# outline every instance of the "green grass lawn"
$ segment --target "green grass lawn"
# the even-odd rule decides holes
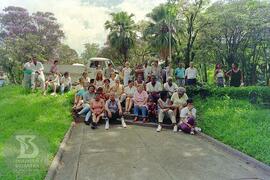
[[[8,168],[2,153],[6,142],[14,133],[22,131],[25,132],[32,132],[47,140],[48,144],[49,163],[51,162],[58,149],[59,145],[68,129],[72,120],[70,112],[71,107],[72,93],[62,96],[53,97],[49,95],[45,97],[39,92],[35,93],[31,93],[27,92],[22,88],[18,86],[7,86],[0,89],[0,159],[0,179],[16,179],[16,177],[12,170]],[[21,179],[40,179],[40,176],[44,178],[46,174],[48,167],[39,170],[41,171],[32,177],[24,177]]]
[[[197,100],[196,105],[199,112],[199,116],[198,125],[202,128],[203,132],[245,153],[269,165],[270,165],[270,109],[263,109],[256,106],[250,104],[247,100],[231,99],[229,97],[219,98],[210,97],[207,101],[203,101]]]

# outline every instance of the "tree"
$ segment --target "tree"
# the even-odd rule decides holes
[[[31,16],[26,9],[19,7],[9,6],[2,11],[4,12],[0,14],[0,48],[2,53],[5,57],[1,59],[0,63],[4,68],[11,80],[16,83],[20,82],[22,73],[21,68],[23,63],[24,63],[33,55],[37,56],[40,61],[45,61],[57,55],[56,50],[61,43],[61,41],[64,37],[64,34],[52,13],[46,12],[45,13],[41,12],[33,13]]]
[[[111,21],[106,21],[105,26],[106,29],[110,31],[108,37],[108,41],[110,46],[114,48],[123,56],[123,60],[127,62],[128,58],[129,50],[134,46],[134,42],[136,37],[135,27],[135,23],[133,19],[131,19],[135,16],[132,14],[129,15],[127,12],[121,12],[117,13],[111,13],[112,19]]]
[[[86,62],[88,60],[93,57],[96,57],[98,54],[100,49],[98,44],[94,43],[90,44],[91,43],[88,43],[84,44],[84,50],[82,54],[81,55],[82,59]]]
[[[174,28],[175,29],[171,19],[175,19],[175,14],[172,14],[171,11],[169,4],[161,4],[161,5],[153,9],[151,13],[147,14],[147,15],[151,20],[146,28],[144,32],[144,38],[148,41],[149,41],[151,47],[159,54],[160,58],[166,61],[167,63],[169,55],[170,51],[170,42],[173,48],[176,44]],[[171,42],[170,40],[171,37]]]
[[[77,52],[73,49],[71,49],[68,45],[62,44],[61,44],[58,49],[57,52],[59,56],[58,57],[60,63],[63,64],[67,64],[80,63],[80,61],[83,63],[83,60],[80,60]]]

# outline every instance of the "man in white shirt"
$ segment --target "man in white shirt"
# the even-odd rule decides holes
[[[69,91],[70,90],[72,85],[71,78],[72,77],[70,77],[68,72],[65,72],[63,77],[62,77],[60,81],[61,85],[60,87],[61,93],[62,94],[64,94],[65,91]]]
[[[126,87],[128,84],[128,82],[131,78],[131,74],[132,70],[129,66],[129,62],[127,62],[126,61],[125,66],[123,69],[123,78],[124,86]]]
[[[157,81],[161,82],[162,77],[161,74],[162,76],[161,72],[162,70],[159,64],[158,65],[158,61],[154,61],[156,62],[153,62],[151,70],[151,75],[155,76]]]
[[[159,98],[159,96],[160,90],[161,92],[163,88],[160,82],[156,81],[156,76],[152,75],[151,80],[151,82],[147,83],[146,86],[146,90],[150,96],[154,99],[154,103],[155,101],[156,103]]]
[[[186,69],[185,73],[185,77],[187,80],[187,85],[196,85],[197,71],[197,70],[195,67],[194,69],[193,62],[190,62],[190,67]]]
[[[41,62],[37,61],[36,57],[32,57],[31,68],[32,71],[31,78],[32,89],[34,90],[36,87],[36,80],[38,80],[40,82],[41,88],[44,92],[45,88],[45,77],[43,72],[44,70],[43,64]]]
[[[164,85],[164,90],[168,92],[169,96],[169,99],[175,91],[176,93],[178,89],[178,85],[177,87],[176,83],[173,82],[172,77],[168,77],[168,79],[166,83]]]

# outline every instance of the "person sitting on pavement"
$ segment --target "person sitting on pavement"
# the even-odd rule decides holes
[[[186,93],[186,89],[183,87],[179,87],[177,92],[173,93],[172,98],[171,96],[171,101],[173,104],[175,116],[179,113],[180,116],[181,109],[185,107],[187,103],[188,97]]]
[[[60,87],[61,94],[65,94],[63,93],[66,92],[70,91],[72,85],[71,78],[68,72],[65,72],[63,76],[60,81],[61,86]]]
[[[82,78],[84,83],[84,86],[89,86],[90,81],[90,77],[89,79],[87,72],[83,72],[82,74]]]
[[[156,131],[159,132],[162,130],[162,125],[164,117],[167,116],[169,117],[173,125],[173,131],[176,132],[177,132],[176,118],[172,109],[171,103],[169,99],[168,98],[167,91],[162,91],[160,94],[160,99],[158,101],[158,127]]]
[[[109,123],[112,122],[117,122],[117,119],[120,118],[121,118],[121,123],[123,128],[125,128],[127,127],[125,121],[123,117],[123,113],[122,108],[120,102],[120,101],[115,98],[115,93],[111,91],[109,99],[106,101],[105,108],[105,121],[106,119],[105,129],[108,130],[109,128]]]
[[[91,126],[92,129],[96,129],[97,127],[97,125],[102,117],[104,116],[105,104],[104,100],[101,98],[99,93],[97,91],[95,94],[95,98],[90,101],[90,111],[92,115],[92,119]]]
[[[43,64],[40,62],[36,60],[38,59],[34,56],[32,57],[31,68],[32,72],[31,77],[31,86],[33,91],[36,87],[36,81],[39,81],[41,85],[41,88],[44,92],[45,90],[45,77],[43,72],[44,70]]]
[[[195,127],[196,111],[196,110],[193,105],[193,101],[192,99],[188,99],[187,102],[187,106],[181,110],[179,126],[179,131],[184,131],[182,132],[188,133],[193,135],[195,131],[201,131],[201,129],[197,127]]]
[[[140,85],[145,85],[143,80],[143,76],[142,75],[138,75],[136,80],[135,80],[134,84],[136,88]]]
[[[151,97],[153,98],[156,103],[159,98],[159,92],[162,91],[163,88],[162,87],[161,83],[157,81],[156,82],[156,77],[154,76],[151,77],[151,82],[147,83],[146,88],[146,90]]]
[[[75,88],[76,91],[74,99],[74,104],[73,109],[77,109],[78,106],[82,100],[83,96],[83,94],[87,91],[87,87],[84,86],[84,83],[83,78],[80,78],[79,81],[79,83]]]
[[[115,79],[115,84],[111,87],[110,91],[111,91],[115,92],[116,98],[120,100],[121,102],[119,103],[122,103],[122,96],[124,92],[124,86],[120,83],[120,79],[118,78]]]
[[[114,71],[113,71],[110,76],[110,80],[109,78],[110,82],[110,86],[113,87],[115,85],[116,79],[120,79],[119,78]]]
[[[149,122],[153,122],[156,123],[157,111],[157,105],[154,101],[152,97],[150,97],[147,105],[148,113],[148,119],[151,121]]]
[[[168,91],[169,99],[175,91],[176,93],[178,89],[178,86],[176,84],[175,82],[174,84],[172,77],[168,77],[168,81],[164,84],[164,90],[167,91]]]
[[[145,91],[143,86],[141,85],[139,85],[136,92],[135,91],[133,99],[134,105],[134,116],[135,114],[134,122],[138,121],[139,113],[139,111],[141,111],[143,120],[143,122],[146,122],[147,120],[147,107],[148,95],[146,91]]]
[[[98,87],[96,91],[96,92],[100,94],[100,98],[104,100],[105,102],[107,99],[106,94],[104,92],[102,87]]]
[[[137,89],[134,85],[133,81],[129,80],[128,83],[128,87],[127,85],[124,89],[124,94],[122,96],[122,100],[126,101],[125,102],[125,113],[130,113],[131,109],[133,105],[133,99],[132,101],[135,91],[136,93]]]
[[[104,83],[103,85],[104,82],[102,81],[104,81],[102,71],[98,71],[96,75],[95,82],[95,84],[96,88],[103,87]]]
[[[90,85],[88,88],[88,92],[87,90],[83,95],[83,98],[82,105],[78,106],[78,109],[82,108],[83,109],[76,114],[77,117],[81,115],[86,115],[85,117],[85,121],[84,121],[86,125],[89,125],[89,119],[91,116],[90,105],[90,101],[95,98],[95,87],[94,85]]]
[[[53,91],[54,92],[50,94],[53,96],[56,96],[56,92],[60,85],[59,77],[58,73],[52,73],[49,77],[49,78],[45,83],[45,89],[43,93],[43,95],[47,95],[46,94],[48,90],[48,87],[51,87]]]

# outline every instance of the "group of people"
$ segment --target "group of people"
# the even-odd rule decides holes
[[[85,71],[82,75],[76,88],[76,92],[73,109],[76,117],[83,115],[85,115],[85,124],[90,125],[92,129],[97,128],[100,121],[105,119],[105,130],[109,129],[110,123],[120,122],[125,129],[126,125],[123,115],[134,114],[134,122],[141,120],[144,123],[150,121],[157,123],[157,132],[161,132],[163,122],[166,117],[172,122],[174,132],[183,131],[192,134],[200,128],[195,128],[196,110],[193,105],[193,100],[188,98],[184,86],[187,81],[188,85],[192,85],[196,84],[196,80],[197,70],[193,67],[193,63],[190,64],[190,68],[182,72],[180,68],[176,70],[177,80],[178,83],[173,82],[173,73],[167,70],[171,70],[168,67],[164,76],[158,62],[154,62],[152,67],[143,68],[143,66],[134,70],[134,79],[132,76],[132,69],[127,61],[120,74],[116,74],[111,64],[103,71],[98,68],[94,79],[90,79]],[[185,77],[182,80],[181,73],[186,76],[188,80],[184,82]]]
[[[57,91],[60,91],[62,95],[65,92],[70,90],[72,85],[71,78],[68,72],[66,72],[62,75],[58,70],[57,66],[58,62],[57,60],[54,61],[51,67],[50,72],[47,78],[45,77],[43,64],[40,62],[36,60],[38,59],[34,56],[29,59],[29,61],[24,64],[23,68],[24,78],[23,83],[24,87],[34,90],[36,89],[37,85],[38,82],[44,95],[46,95],[46,94],[49,89],[50,88],[53,92],[50,94],[56,96]]]

